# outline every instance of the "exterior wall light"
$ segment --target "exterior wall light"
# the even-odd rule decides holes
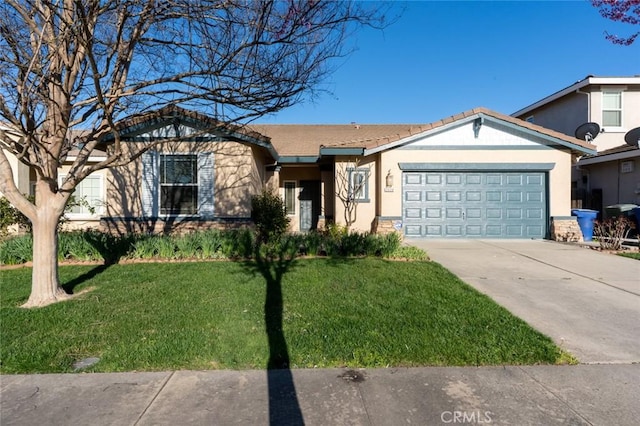
[[[386,189],[392,189],[393,187],[394,181],[394,177],[391,173],[391,170],[389,170],[387,175],[386,176]]]

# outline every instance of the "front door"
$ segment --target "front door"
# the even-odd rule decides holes
[[[300,231],[306,232],[317,228],[318,218],[320,211],[320,202],[319,198],[320,192],[320,181],[300,181],[300,190],[299,197],[300,213],[299,217]]]

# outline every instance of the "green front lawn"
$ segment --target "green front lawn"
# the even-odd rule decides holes
[[[621,256],[626,257],[638,260],[640,260],[640,252],[636,252],[638,251],[634,252],[623,252],[618,254]]]
[[[103,266],[64,266],[60,268],[61,281],[75,292],[91,289],[73,300],[29,311],[18,307],[28,297],[31,268],[0,271],[0,373],[70,372],[74,362],[87,357],[100,357],[100,362],[86,371],[145,371],[178,369],[265,368],[271,352],[285,351],[280,340],[266,338],[264,312],[266,280],[253,264],[225,262],[156,263]],[[439,264],[428,262],[398,262],[369,258],[352,260],[318,259],[298,260],[287,268],[281,281],[283,305],[282,313],[283,329],[291,367],[359,367],[560,363],[568,358],[550,340],[459,280]],[[278,334],[271,316],[270,333]],[[271,297],[270,310],[278,306]]]

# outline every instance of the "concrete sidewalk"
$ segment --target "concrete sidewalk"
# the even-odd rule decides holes
[[[466,282],[487,295],[538,330],[549,336],[560,346],[568,350],[583,363],[640,363],[640,261],[563,243],[535,240],[408,240],[409,243],[425,249],[433,260],[441,264]]]
[[[446,367],[377,369],[352,371],[336,369],[256,371],[188,371],[143,373],[32,375],[1,376],[0,394],[1,398],[0,424],[5,425],[283,425],[390,425],[409,424],[432,425],[446,424],[547,425],[637,425],[640,420],[640,365],[579,365],[573,366]]]

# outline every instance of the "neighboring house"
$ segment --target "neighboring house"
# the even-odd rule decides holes
[[[223,126],[205,115],[173,107],[123,121],[120,125],[124,145],[166,138],[180,138],[179,142],[159,145],[129,165],[104,171],[80,192],[91,197],[102,191],[102,209],[94,218],[101,227],[123,231],[166,231],[178,228],[227,227],[250,222],[251,197],[266,188],[278,191],[284,199],[293,232],[322,228],[328,222],[344,223],[344,204],[336,194],[341,179],[356,189],[351,195],[357,205],[357,218],[351,229],[378,232],[400,231],[407,237],[545,238],[551,236],[551,223],[570,219],[570,180],[572,157],[596,154],[594,146],[564,134],[482,108],[478,108],[431,124],[413,125],[252,125],[244,127]],[[198,129],[215,129],[203,134]]]
[[[573,136],[577,128],[584,123],[593,122],[600,126],[601,131],[592,142],[597,147],[598,155],[587,155],[580,158],[575,167],[572,178],[572,206],[577,207],[591,208],[603,213],[606,206],[616,204],[640,204],[640,150],[636,147],[626,144],[624,138],[627,132],[640,126],[640,75],[629,77],[601,77],[589,76],[512,114],[512,116]]]

